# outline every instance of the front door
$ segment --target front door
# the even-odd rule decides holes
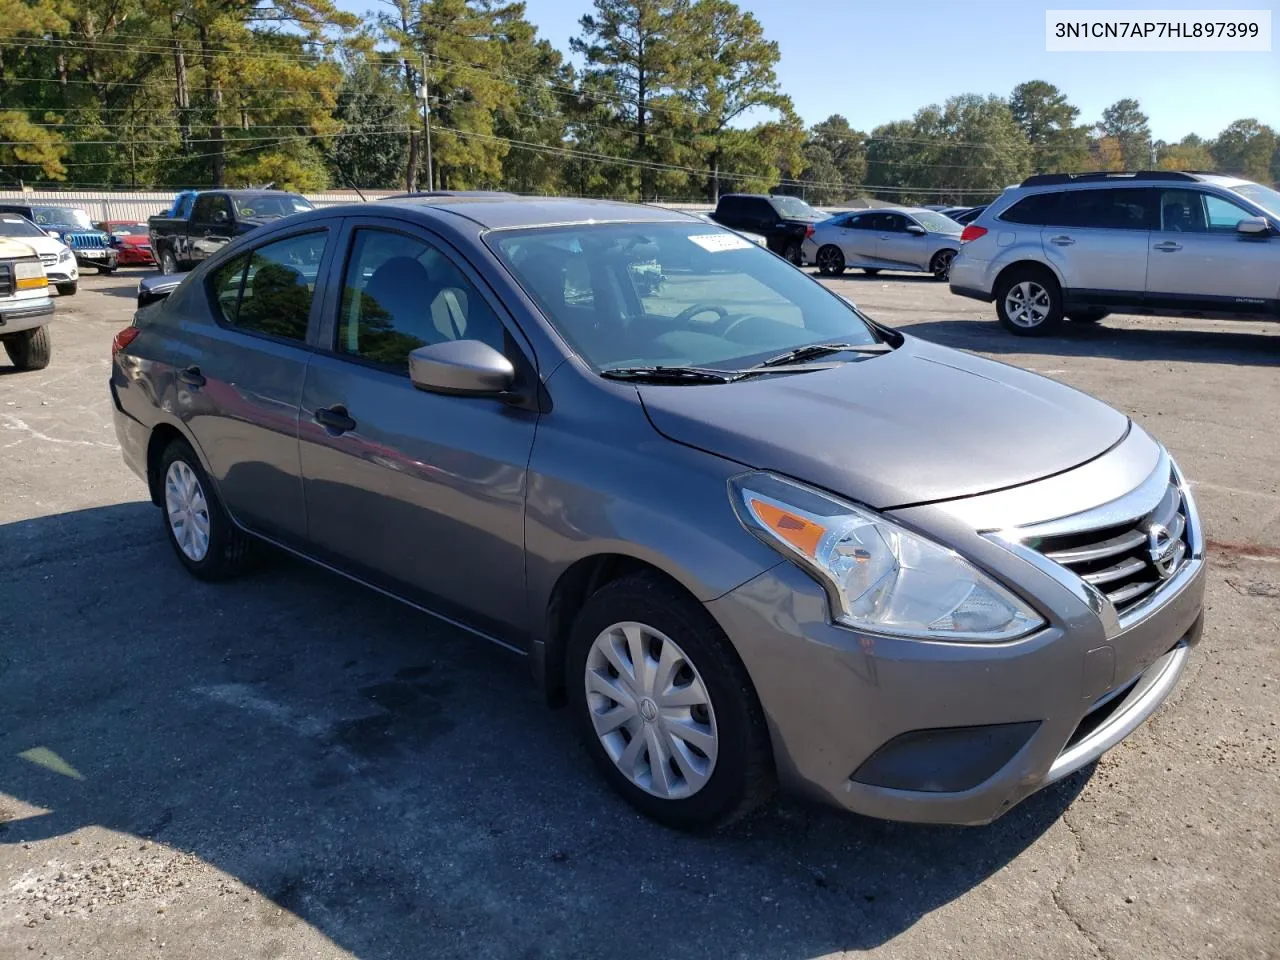
[[[1236,228],[1239,221],[1256,215],[1228,198],[1201,190],[1181,188],[1160,190],[1160,229],[1151,233],[1147,280],[1147,301],[1153,307],[1275,313],[1280,303],[1280,236],[1240,234]]]
[[[205,458],[228,509],[245,525],[280,540],[295,542],[304,538],[306,527],[297,441],[299,408],[306,367],[311,354],[307,342],[318,280],[334,230],[309,224],[303,232],[259,246],[216,266],[206,280],[215,324],[182,326],[174,333],[178,386],[177,408]]]
[[[365,579],[497,637],[519,642],[524,624],[524,508],[527,471],[537,413],[493,399],[430,394],[415,388],[408,378],[408,354],[416,347],[449,339],[478,339],[506,352],[518,366],[528,365],[516,334],[499,319],[497,304],[481,292],[482,284],[448,247],[424,232],[371,222],[348,228],[348,253],[342,287],[325,308],[335,313],[331,336],[309,365],[302,399],[301,452],[310,541],[317,554]]]
[[[924,235],[910,233],[907,229],[913,222],[903,215],[896,213],[878,214],[880,228],[877,234],[877,258],[888,265],[914,268],[918,266],[927,245]]]
[[[187,232],[187,249],[181,255],[181,259],[194,262],[205,259],[218,251],[232,239],[233,218],[230,200],[225,194],[201,194],[196,201]]]
[[[1079,303],[1139,304],[1145,292],[1149,240],[1155,219],[1156,190],[1147,188],[1100,188],[1063,191],[1054,207],[1051,223],[1041,230],[1045,256],[1062,277],[1066,300]]]

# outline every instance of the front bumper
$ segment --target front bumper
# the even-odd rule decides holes
[[[151,248],[122,245],[118,250],[118,260],[121,265],[150,265],[156,263]]]
[[[93,248],[94,252],[101,250],[102,256],[91,255],[85,248],[72,248],[78,267],[105,267],[113,269],[118,266],[118,257],[115,248],[105,247],[107,248]]]
[[[53,300],[47,296],[20,300],[0,300],[0,336],[23,331],[47,325],[54,312]]]
[[[1008,643],[983,644],[911,640],[857,632],[830,623],[825,592],[800,568],[785,562],[708,605],[738,650],[756,687],[768,721],[780,779],[787,787],[858,813],[891,820],[964,824],[987,824],[1036,791],[1085,766],[1139,727],[1169,695],[1201,633],[1205,569],[1199,550],[1140,616],[1118,625],[1067,583],[1071,576],[1050,573],[991,543],[994,550],[976,560],[1042,607],[1049,625],[1032,636]]]

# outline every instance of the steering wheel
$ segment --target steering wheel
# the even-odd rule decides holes
[[[717,317],[716,323],[722,323],[729,317],[729,311],[718,305],[702,303],[695,303],[684,310],[673,319],[675,323],[687,323],[700,314],[710,312],[715,313]]]

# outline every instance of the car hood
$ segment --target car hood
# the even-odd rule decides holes
[[[773,470],[880,509],[951,499],[1018,485],[1071,469],[1106,452],[1128,433],[1129,418],[1081,392],[1026,371],[910,338],[896,351],[805,374],[767,376],[723,385],[674,386],[642,385],[637,389],[653,426],[668,439],[760,469]]]
[[[56,255],[61,253],[65,246],[62,241],[46,236],[30,236],[32,237],[10,238],[35,251],[39,255]]]

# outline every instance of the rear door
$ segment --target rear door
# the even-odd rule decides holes
[[[1147,283],[1147,300],[1152,307],[1274,313],[1280,305],[1280,236],[1270,235],[1246,235],[1236,232],[1240,220],[1257,215],[1228,197],[1201,189],[1181,188],[1160,190],[1159,228],[1151,233]]]
[[[427,231],[395,220],[352,220],[348,225],[342,280],[328,299],[322,349],[310,362],[302,398],[301,455],[311,547],[317,554],[369,581],[500,638],[518,638],[525,622],[523,583],[525,483],[538,413],[498,399],[441,395],[416,389],[408,377],[408,354],[419,346],[451,339],[478,339],[506,353],[530,381],[536,380],[525,343],[477,274],[448,246]]]
[[[331,254],[338,221],[320,221],[244,252],[214,267],[203,280],[214,323],[183,325],[175,331],[176,408],[204,456],[226,506],[240,522],[273,538],[299,543],[307,532],[298,453],[298,413],[307,362],[313,353],[307,338],[315,320],[318,288],[326,257]]]
[[[1151,188],[1114,187],[1061,191],[1042,232],[1045,256],[1062,277],[1065,300],[1077,303],[1103,303],[1114,306],[1140,303],[1145,293],[1149,240],[1156,218],[1157,191]]]
[[[848,216],[841,221],[838,230],[838,240],[847,264],[856,266],[869,263],[875,259],[877,240],[876,222],[877,214],[863,213]]]

